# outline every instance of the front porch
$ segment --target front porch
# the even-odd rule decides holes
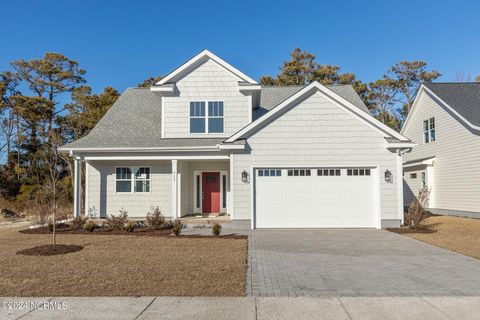
[[[119,210],[126,210],[130,219],[143,219],[152,208],[159,207],[165,217],[173,219],[184,218],[191,221],[199,219],[229,221],[233,210],[233,191],[230,175],[231,162],[228,155],[207,158],[197,157],[168,159],[149,157],[144,157],[136,159],[115,157],[75,157],[74,186],[74,214],[77,218],[82,212],[86,216],[103,219],[112,214],[117,215]],[[82,173],[84,173],[84,188],[82,188]],[[82,171],[83,162],[85,166]]]

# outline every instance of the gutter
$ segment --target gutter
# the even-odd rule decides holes
[[[68,152],[71,156],[75,152],[177,152],[200,151],[209,151],[232,150],[230,149],[238,150],[242,150],[246,147],[243,145],[231,145],[217,144],[214,146],[202,146],[180,147],[145,147],[137,148],[139,147],[125,148],[118,147],[110,148],[64,148],[60,147],[59,151],[66,153]]]

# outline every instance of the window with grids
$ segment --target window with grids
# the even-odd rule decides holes
[[[309,169],[290,169],[287,171],[287,175],[290,176],[311,176],[311,170]]]
[[[427,120],[424,120],[423,124],[424,142],[424,143],[428,143],[433,142],[436,140],[435,119],[435,118],[433,117]]]
[[[197,102],[194,101],[190,102],[190,133],[205,133],[206,131],[206,119],[205,106],[205,102],[203,101]]]
[[[223,133],[224,131],[224,108],[223,101],[209,101],[208,104],[208,132],[211,133]]]
[[[135,193],[150,192],[150,168],[148,167],[141,167],[136,170],[135,177]]]
[[[116,192],[119,193],[125,192],[126,193],[131,193],[132,189],[132,176],[130,168],[116,168]]]
[[[371,174],[371,169],[355,168],[353,169],[347,169],[347,176],[370,176]]]
[[[150,167],[140,167],[136,168],[124,167],[117,167],[116,170],[116,193],[143,193],[150,192]]]
[[[341,176],[341,169],[318,169],[317,172],[317,176]]]
[[[268,177],[281,176],[281,170],[277,169],[260,169],[262,170],[258,170],[258,176],[261,177]]]
[[[224,105],[223,101],[191,101],[190,104],[190,133],[224,133]]]

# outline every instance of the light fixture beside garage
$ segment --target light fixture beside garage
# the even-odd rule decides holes
[[[392,172],[387,169],[385,172],[385,181],[389,183],[393,182],[393,176]]]
[[[247,173],[244,169],[241,174],[242,182],[246,183],[249,182],[249,176],[248,171]]]

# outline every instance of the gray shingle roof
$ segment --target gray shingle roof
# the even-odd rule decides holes
[[[260,108],[254,111],[253,119],[255,120],[277,106],[282,102],[305,87],[306,85],[300,86],[262,86],[260,101]],[[363,111],[369,114],[371,113],[351,85],[327,85],[326,87],[331,90]]]
[[[456,111],[463,117],[473,124],[473,125],[480,126],[480,83],[468,82],[470,83],[431,83],[425,84],[426,87],[435,93],[438,97],[444,101],[452,108]]]
[[[140,88],[130,88],[123,93],[105,115],[88,135],[65,146],[63,148],[147,148],[189,147],[214,146],[224,140],[223,138],[201,138],[161,139],[161,99],[159,95],[152,92],[148,89]]]
[[[156,93],[151,91],[147,88],[129,88],[123,93],[90,133],[86,136],[62,147],[64,149],[91,148],[153,148],[188,147],[203,147],[214,146],[223,142],[225,138],[169,138],[161,139],[161,97]],[[254,112],[254,119],[272,109],[289,97],[300,90],[305,86],[266,86],[262,87],[260,103],[263,108]],[[327,87],[364,111],[370,113],[351,86],[347,85],[328,86]],[[244,143],[244,141],[239,141],[235,143]]]

